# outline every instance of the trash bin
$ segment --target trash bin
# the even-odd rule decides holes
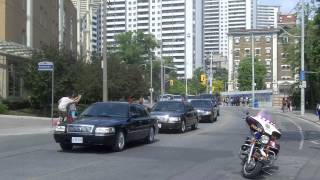
[[[254,108],[258,108],[259,106],[258,100],[255,100],[254,103]]]

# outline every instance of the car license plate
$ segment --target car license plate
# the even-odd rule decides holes
[[[158,128],[161,128],[161,124],[159,122],[158,124]]]
[[[72,137],[71,143],[72,142],[74,144],[82,144],[83,142],[83,137]]]

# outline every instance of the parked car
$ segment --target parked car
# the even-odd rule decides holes
[[[204,122],[206,121],[211,123],[217,120],[218,114],[218,109],[216,104],[213,104],[211,100],[203,99],[193,99],[195,100],[191,100],[191,104],[197,112],[198,118],[200,122]]]
[[[180,95],[173,95],[172,98],[173,101],[182,101],[183,99],[184,98]]]
[[[191,127],[191,129],[197,129],[198,125],[197,113],[191,105],[190,103],[182,101],[161,101],[154,105],[151,112],[151,116],[157,118],[159,123],[159,130],[177,130],[181,133],[184,133],[186,131],[187,127]]]
[[[72,150],[73,146],[79,146],[102,145],[111,146],[114,151],[121,151],[124,149],[127,142],[139,140],[145,140],[146,143],[152,143],[158,131],[158,123],[156,118],[151,118],[144,106],[137,104],[130,104],[126,102],[101,102],[93,104],[83,111],[77,120],[71,123],[65,123],[57,126],[54,132],[54,140],[61,145],[62,150]]]

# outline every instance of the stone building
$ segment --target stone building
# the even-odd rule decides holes
[[[59,44],[72,51],[72,52],[76,52],[76,26],[76,10],[71,1],[69,0],[0,0],[0,83],[0,97],[5,98],[13,96],[16,97],[24,96],[23,85],[23,81],[19,72],[20,66],[19,67],[20,62],[30,59],[34,50],[38,50],[44,45],[58,48]],[[59,27],[64,30],[60,34],[64,38],[59,40]],[[59,3],[63,3],[63,12],[59,12]],[[59,15],[62,20],[59,25]]]

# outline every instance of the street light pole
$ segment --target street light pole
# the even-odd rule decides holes
[[[209,90],[210,94],[214,93],[211,91],[213,90],[212,86],[213,86],[212,82],[213,84],[212,80],[213,81],[212,77],[213,75],[212,69],[213,63],[213,52],[211,52],[210,65],[210,75],[209,79],[210,83],[210,92]]]
[[[107,1],[105,0],[103,0],[103,47],[102,51],[103,55],[103,101],[108,101],[108,92],[107,75],[107,31],[106,20],[107,3],[106,5]]]
[[[164,72],[163,63],[162,48],[162,39],[160,42],[160,64],[161,62],[160,69],[161,83],[161,96],[165,95],[164,94]]]
[[[255,56],[254,58],[255,54],[254,49],[254,38],[253,31],[252,29],[251,36],[251,42],[252,54],[251,52],[252,56],[251,54],[252,58],[252,107],[254,107],[255,97],[255,69],[254,64],[255,64],[254,60]]]
[[[153,67],[152,58],[150,54],[151,52],[149,53],[150,65],[150,104],[152,107],[153,103]]]
[[[305,25],[304,8],[305,10],[304,0],[301,0],[302,5],[301,16],[301,71],[300,76],[304,74],[304,41],[305,31],[304,27]],[[301,80],[301,115],[304,115],[305,113],[305,90],[302,82],[305,80],[303,79],[300,77],[300,78]]]

